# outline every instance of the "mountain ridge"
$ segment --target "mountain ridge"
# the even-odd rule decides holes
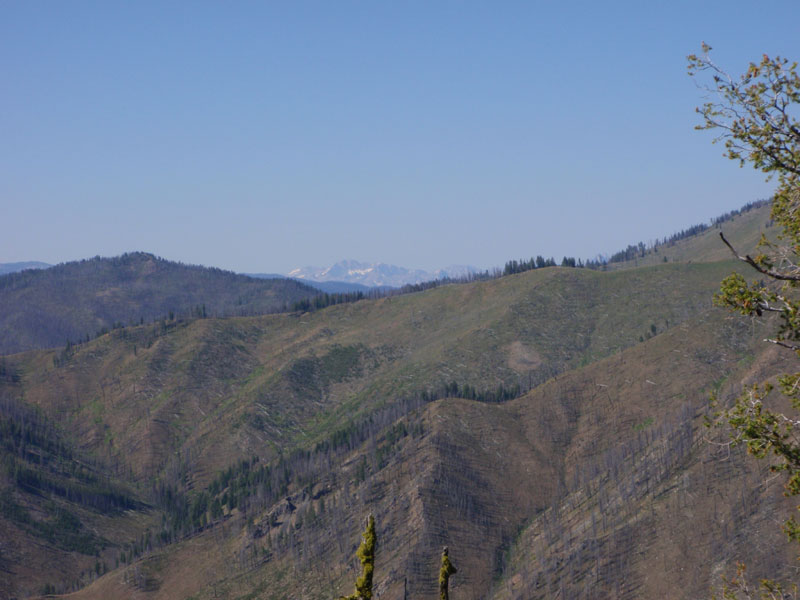
[[[44,269],[52,267],[54,265],[38,261],[25,261],[23,262],[0,263],[0,275],[22,271],[28,269]]]
[[[13,545],[2,547],[0,595],[73,592],[75,597],[331,599],[352,588],[350,568],[365,515],[373,512],[378,522],[376,593],[388,600],[438,598],[435,566],[443,544],[459,570],[452,594],[465,598],[699,597],[743,559],[756,577],[791,553],[773,515],[788,508],[778,485],[764,486],[763,468],[737,451],[727,456],[708,444],[702,424],[712,390],[724,403],[745,386],[785,370],[786,359],[762,342],[765,324],[745,323],[710,305],[720,280],[732,270],[747,271],[740,261],[701,262],[714,254],[716,230],[676,241],[684,260],[663,260],[661,250],[603,270],[550,266],[460,284],[339,304],[311,311],[221,318],[168,319],[118,328],[79,345],[0,357],[0,426],[27,427],[11,439],[31,439],[30,449],[0,444],[0,531]],[[745,252],[763,227],[763,212],[749,212],[724,222],[726,235]],[[122,514],[113,511],[113,501],[135,507]],[[69,526],[67,537],[54,536],[54,525]]]
[[[432,281],[438,279],[459,278],[480,272],[477,268],[464,265],[454,265],[431,272],[420,269],[411,269],[381,262],[370,263],[349,259],[345,259],[325,268],[315,267],[296,268],[288,272],[286,276],[297,279],[320,282],[339,281],[349,283],[355,283],[371,287],[399,287]]]
[[[0,304],[5,308],[0,315],[0,355],[81,341],[98,333],[123,325],[174,317],[266,313],[284,309],[288,305],[299,300],[312,298],[320,292],[304,283],[286,279],[259,280],[219,269],[184,264],[163,259],[149,253],[135,252],[109,258],[98,257],[65,263],[45,269],[21,271],[0,276]]]
[[[342,450],[330,455],[312,427],[296,427],[314,406],[346,405],[359,379],[370,389],[375,373],[392,385],[430,361],[430,342],[463,318],[466,297],[480,313],[491,309],[490,287],[498,300],[524,283],[524,289],[552,288],[555,278],[605,280],[610,300],[646,273],[651,279],[637,283],[640,296],[666,273],[701,272],[703,267],[675,265],[612,274],[562,269],[522,274],[473,286],[454,286],[408,296],[334,307],[300,318],[289,315],[188,323],[158,337],[148,350],[140,337],[145,331],[116,332],[81,349],[68,364],[44,375],[24,368],[25,397],[32,402],[45,401],[58,378],[68,377],[54,389],[70,390],[86,373],[101,372],[125,357],[130,367],[114,371],[121,381],[107,387],[100,418],[113,418],[113,407],[136,413],[149,396],[151,436],[173,411],[200,419],[199,429],[174,418],[167,431],[190,433],[179,454],[188,458],[186,475],[197,501],[232,457],[231,442],[245,449],[265,448],[288,435],[320,451],[296,455],[301,465],[286,492],[265,506],[243,503],[181,541],[158,548],[104,576],[77,594],[77,598],[124,597],[135,592],[147,598],[269,596],[268,588],[278,597],[329,598],[351,586],[349,570],[335,568],[351,560],[365,511],[376,513],[380,546],[375,581],[383,598],[401,598],[405,575],[412,597],[436,598],[435,561],[444,543],[461,571],[453,591],[463,598],[496,597],[547,597],[559,589],[573,589],[575,598],[594,580],[593,593],[636,595],[642,588],[641,568],[660,563],[657,545],[639,546],[645,559],[626,552],[632,540],[654,536],[636,518],[641,508],[572,515],[586,501],[617,504],[632,485],[636,506],[653,504],[661,524],[687,518],[675,545],[690,543],[692,531],[701,525],[680,508],[702,489],[705,497],[738,500],[738,467],[750,483],[760,475],[740,452],[733,457],[735,467],[714,475],[724,456],[700,470],[707,447],[702,435],[702,388],[724,377],[720,395],[726,397],[750,377],[764,375],[768,361],[745,361],[750,352],[771,353],[747,325],[726,319],[720,310],[696,307],[688,320],[646,340],[564,372],[517,398],[500,404],[445,396],[383,420],[350,411],[326,427],[327,431],[352,431],[346,423],[373,423],[374,435],[353,438]],[[769,517],[780,503],[780,488],[744,499],[759,530],[730,529],[728,538],[719,531],[717,543],[731,545],[723,560],[748,559],[757,574],[766,563],[747,547],[760,530],[774,531],[772,553],[789,549]],[[392,338],[373,329],[389,309],[412,315],[421,309],[430,340],[417,344],[412,356],[400,349],[377,356],[380,342]],[[671,569],[677,588],[654,582],[647,592],[663,597],[667,588],[689,598],[707,589],[712,575],[705,546],[697,546],[690,579]],[[461,350],[469,321],[449,334],[456,356],[429,366],[419,382],[461,377],[464,373],[439,371],[471,355]],[[122,429],[108,421],[107,434],[124,456],[136,459]],[[278,357],[290,339],[300,344],[277,370],[261,364],[256,355]],[[489,326],[507,341],[530,316],[503,328],[495,315]],[[86,423],[85,440],[102,449],[102,426]],[[471,361],[497,360],[491,337]],[[531,518],[531,546],[511,542]],[[568,350],[573,337],[553,330],[546,336]],[[171,364],[184,365],[174,387],[164,385]],[[209,560],[198,576],[186,579],[186,564]],[[160,367],[144,380],[136,363],[151,364],[157,357]],[[447,314],[435,318],[432,311],[443,295],[449,297]],[[686,295],[665,298],[654,291],[652,311]],[[150,444],[164,456],[175,455],[156,435]],[[77,399],[63,399],[44,411],[67,409]],[[225,392],[224,382],[233,376],[245,384]],[[559,545],[561,520],[570,540],[566,549]],[[219,350],[230,344],[237,352],[222,362]],[[44,363],[52,351],[21,357]],[[532,552],[539,558],[526,569],[521,558]],[[587,566],[598,551],[597,578]],[[138,381],[140,400],[130,394],[131,381]],[[236,566],[220,571],[218,565],[232,557]],[[351,323],[342,331],[325,332],[337,323]],[[598,521],[596,538],[583,522]],[[538,347],[525,345],[529,365]],[[744,512],[732,512],[732,524],[741,524]],[[385,387],[366,394],[377,402]],[[706,517],[711,504],[692,509]],[[566,567],[574,553],[575,578]],[[136,572],[152,583],[136,584]],[[197,443],[208,445],[205,451],[190,450]],[[520,558],[505,569],[506,556]],[[102,557],[113,561],[114,547]],[[195,389],[179,392],[193,380]],[[134,356],[131,343],[143,348]],[[594,309],[601,316],[605,300]],[[450,354],[437,348],[434,357]],[[609,333],[620,328],[608,322]],[[568,295],[556,288],[556,298]]]
[[[268,273],[243,273],[243,274],[256,279],[294,279],[319,290],[324,293],[331,293],[335,294],[340,293],[362,292],[367,293],[375,291],[385,291],[395,289],[389,286],[371,286],[358,283],[350,283],[342,281],[318,281],[311,279],[298,279],[284,275]]]

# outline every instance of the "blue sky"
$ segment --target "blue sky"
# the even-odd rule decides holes
[[[151,251],[166,258],[248,272],[284,272],[294,267],[352,258],[430,269],[454,263],[488,267],[535,254],[587,257],[663,236],[771,193],[761,174],[727,161],[710,133],[693,131],[702,94],[686,74],[686,56],[708,41],[719,64],[738,74],[765,52],[800,60],[800,4],[796,1],[594,2],[2,2],[0,8],[0,210],[4,222],[0,261],[42,260],[50,263],[135,250]]]

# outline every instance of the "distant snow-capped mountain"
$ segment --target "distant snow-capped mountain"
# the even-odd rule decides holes
[[[287,273],[287,277],[318,282],[336,281],[361,284],[373,287],[378,286],[400,287],[406,284],[413,284],[448,277],[461,277],[476,272],[476,268],[470,266],[456,265],[430,272],[418,269],[413,270],[384,263],[368,263],[352,260],[342,260],[327,268],[311,267],[298,268]]]

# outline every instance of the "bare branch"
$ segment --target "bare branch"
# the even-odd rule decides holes
[[[800,281],[800,275],[794,275],[780,272],[773,269],[766,269],[760,265],[752,258],[748,255],[741,256],[724,236],[723,232],[720,232],[720,236],[725,245],[729,248],[736,258],[748,264],[759,272],[775,279],[787,281]]]
[[[766,338],[764,341],[786,348],[793,350],[800,350],[800,344],[793,344],[776,339]]]

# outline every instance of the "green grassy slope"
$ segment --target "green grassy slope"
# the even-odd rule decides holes
[[[144,499],[157,480],[194,502],[221,471],[243,458],[257,456],[266,465],[298,448],[334,448],[318,457],[331,461],[332,487],[346,481],[359,488],[384,462],[368,442],[405,413],[401,400],[436,391],[453,381],[482,392],[541,382],[640,345],[639,340],[670,333],[709,307],[712,290],[735,263],[671,265],[604,273],[578,269],[548,268],[475,284],[444,286],[422,293],[335,306],[314,313],[174,322],[118,330],[78,347],[67,357],[57,350],[6,357],[6,362],[21,374],[16,393],[60,425],[74,442],[118,473],[130,474],[133,487]],[[493,565],[474,582],[485,590],[500,558],[496,556],[522,521],[506,518],[516,503],[492,505],[489,491],[482,500],[496,525],[484,527],[482,535],[489,541],[489,554],[475,554],[469,559],[474,569],[488,561]],[[549,485],[535,484],[548,491],[536,504],[541,511],[554,499],[560,477],[545,468],[562,449],[534,443],[530,452]],[[429,556],[435,545],[428,525],[445,517],[436,504],[419,506],[426,516],[421,523],[419,557]],[[319,483],[324,474],[294,461],[285,494],[303,494],[303,481]],[[447,455],[437,438],[427,438],[425,469],[435,481]],[[259,520],[271,511],[282,484],[276,483],[265,497],[248,514]],[[456,471],[476,458],[469,454],[475,444],[458,442],[459,459],[446,468]],[[362,518],[343,501],[340,534]],[[226,505],[221,512],[235,518],[239,497],[228,507],[224,491],[207,496]],[[272,567],[298,568],[290,555],[282,551]],[[400,472],[422,459],[410,445]],[[167,519],[168,534],[180,538],[183,524]],[[485,489],[519,479],[519,473],[508,472]],[[229,531],[226,543],[237,547],[241,523]],[[409,500],[419,494],[424,479],[404,490]],[[346,560],[344,547],[324,560]],[[481,407],[474,418],[493,419],[497,418]],[[421,575],[422,563],[408,563],[408,569]],[[447,407],[434,420],[452,418]],[[179,566],[170,558],[165,574]],[[352,438],[354,427],[369,435]],[[425,431],[437,425],[426,416]],[[343,435],[353,441],[337,446]],[[471,411],[472,402],[455,412]],[[466,491],[467,481],[453,485]],[[435,485],[422,488],[435,495]],[[518,514],[525,519],[530,505]],[[499,444],[508,436],[498,432]],[[365,465],[359,454],[370,457]]]
[[[80,598],[122,597],[142,591],[130,582],[135,568],[148,571],[154,583],[147,598],[331,598],[349,592],[355,575],[351,565],[365,513],[374,512],[379,527],[375,587],[382,598],[402,598],[405,579],[410,598],[437,598],[436,567],[441,546],[447,544],[459,572],[453,580],[454,598],[646,597],[701,598],[737,560],[747,560],[755,577],[769,571],[787,576],[794,557],[775,522],[774,515],[789,510],[778,485],[762,486],[768,473],[740,453],[727,453],[707,444],[701,418],[711,387],[726,396],[744,382],[770,371],[773,350],[760,345],[760,335],[714,311],[609,357],[560,375],[518,399],[499,405],[449,397],[425,405],[386,425],[342,455],[313,454],[305,465],[313,483],[298,478],[277,501],[262,509],[235,510],[199,535],[156,552],[150,558],[103,577],[75,597]]]
[[[171,312],[187,316],[204,307],[207,314],[258,314],[281,308],[285,304],[316,295],[317,291],[299,282],[284,279],[257,280],[217,269],[185,265],[164,260],[145,253],[132,253],[113,258],[99,258],[62,264],[45,270],[30,270],[0,276],[0,354],[8,354],[30,349],[63,346],[68,339],[75,342],[104,329],[109,330],[118,323],[129,324],[163,318]]]
[[[771,206],[767,204],[736,216],[699,234],[677,241],[672,244],[659,246],[657,251],[649,250],[645,256],[628,261],[608,264],[608,269],[631,268],[654,265],[665,262],[707,262],[727,260],[732,257],[730,251],[721,241],[719,235],[721,231],[741,254],[754,251],[763,233],[769,238],[776,233],[771,224],[770,213]]]
[[[313,313],[168,321],[120,329],[69,350],[28,352],[3,358],[0,394],[18,411],[45,416],[49,439],[61,440],[113,483],[152,508],[109,517],[19,485],[17,467],[7,468],[4,484],[16,503],[46,524],[57,515],[41,502],[54,501],[107,541],[100,558],[118,566],[78,593],[77,598],[330,598],[349,591],[355,575],[350,567],[365,513],[376,514],[381,541],[375,580],[382,598],[401,598],[405,577],[411,598],[436,598],[435,564],[442,545],[448,544],[459,571],[453,593],[461,598],[614,597],[699,597],[737,559],[745,559],[757,574],[792,561],[773,516],[786,510],[777,485],[761,485],[764,473],[740,454],[720,455],[707,441],[699,423],[711,388],[728,398],[743,382],[764,378],[787,366],[760,341],[765,333],[710,306],[721,278],[741,266],[733,261],[701,262],[688,257],[710,255],[712,237],[684,239],[686,261],[606,271],[548,268],[466,285],[446,285],[420,293],[333,306]],[[22,567],[42,541],[34,526],[5,516],[0,527],[16,545],[13,555],[2,555],[16,593],[49,583],[39,570]],[[50,540],[45,561],[60,560],[59,591],[71,590],[87,558]],[[741,247],[759,232],[758,220],[749,212],[730,221],[730,238]],[[5,464],[30,463],[15,445]],[[43,468],[38,471],[61,482],[65,468]],[[503,397],[503,403],[475,401]]]
[[[708,305],[715,285],[735,265],[726,264],[666,265],[641,270],[600,273],[585,270],[550,268],[476,284],[444,286],[427,292],[337,306],[305,315],[285,314],[241,319],[203,320],[123,329],[81,346],[65,359],[60,351],[20,356],[25,398],[70,426],[83,444],[144,478],[157,476],[176,450],[193,453],[200,479],[244,456],[274,457],[278,451],[319,442],[350,420],[400,398],[441,389],[452,381],[483,391],[536,384],[555,374],[603,357],[677,325]]]

